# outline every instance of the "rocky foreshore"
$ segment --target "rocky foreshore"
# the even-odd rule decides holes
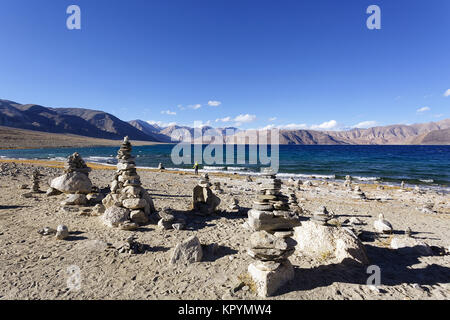
[[[193,213],[193,190],[201,184],[200,176],[164,170],[136,170],[142,187],[152,199],[156,212],[154,218],[132,230],[105,227],[101,217],[103,213],[93,199],[81,205],[65,205],[67,194],[46,195],[52,180],[65,174],[64,167],[54,163],[1,161],[0,167],[0,299],[262,299],[247,269],[252,264],[263,270],[285,262],[288,255],[292,270],[281,287],[264,299],[450,299],[450,232],[450,202],[448,196],[438,192],[404,188],[379,188],[375,185],[357,185],[349,179],[345,183],[329,182],[269,181],[267,186],[258,181],[237,175],[209,174],[206,185],[220,199],[206,215]],[[281,232],[276,228],[269,233],[249,228],[249,211],[254,210],[250,217],[255,218],[255,211],[275,210],[276,216],[294,207],[300,221]],[[107,194],[111,181],[115,181],[115,167],[109,168],[87,164],[93,169],[88,176],[98,195]],[[381,271],[379,286],[367,286],[368,266],[378,266]],[[295,247],[285,244],[285,237],[292,237],[297,243]],[[274,193],[261,193],[261,188],[281,190]],[[281,199],[278,194],[287,195]]]

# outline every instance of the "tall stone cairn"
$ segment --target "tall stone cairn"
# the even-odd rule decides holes
[[[140,177],[137,173],[134,158],[131,154],[132,146],[127,136],[125,137],[116,157],[118,160],[117,169],[114,176],[114,179],[110,185],[111,192],[105,198],[102,202],[106,209],[102,219],[109,227],[118,227],[122,224],[133,223],[140,225],[145,224],[149,222],[150,214],[155,212],[153,200],[147,192],[142,186]]]
[[[265,172],[259,181],[261,185],[252,209],[248,213],[248,227],[254,231],[250,238],[250,246],[247,252],[255,261],[249,265],[248,272],[255,284],[258,296],[265,297],[273,295],[277,290],[294,277],[294,270],[292,265],[287,258],[294,253],[296,243],[291,237],[293,234],[293,228],[300,225],[300,217],[294,212],[290,211],[289,198],[281,193],[281,180],[276,178],[276,175],[271,172]],[[291,205],[293,199],[291,195]]]
[[[40,192],[40,177],[42,176],[38,170],[37,169],[33,171],[32,178],[32,191],[35,192]]]

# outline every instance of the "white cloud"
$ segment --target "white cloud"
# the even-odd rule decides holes
[[[219,101],[210,100],[209,102],[208,100],[208,105],[210,106],[217,107],[221,105],[221,102]]]
[[[150,120],[146,122],[152,125],[156,125],[160,127],[167,127],[178,124],[175,122],[166,122]]]
[[[426,107],[419,108],[417,111],[418,113],[427,112],[425,111],[430,111],[431,109],[430,108],[426,106]]]
[[[299,124],[291,123],[286,125],[278,126],[278,128],[282,129],[291,130],[306,129],[309,127],[305,124]]]
[[[277,119],[277,117],[273,117],[268,119],[270,120],[268,121],[276,121]]]
[[[444,94],[445,97],[449,97],[450,95],[450,89],[447,89]]]
[[[227,116],[229,117],[219,118],[214,121],[216,122],[228,122],[232,121],[231,117]]]
[[[361,122],[353,126],[352,128],[365,128],[363,129],[373,127],[377,125],[377,122],[375,121],[364,121],[362,122]]]
[[[270,130],[276,127],[274,126],[276,125],[270,124],[262,128],[258,129],[259,130]]]
[[[239,123],[246,123],[253,122],[256,118],[256,116],[255,115],[245,114],[241,114],[234,118],[234,122],[235,121]]]
[[[196,104],[194,105],[189,105],[188,107],[193,109],[196,110],[200,108],[201,108],[202,105],[200,104]]]
[[[161,114],[174,115],[176,115],[176,112],[175,112],[168,110],[164,110],[166,111],[161,111]]]
[[[329,130],[336,129],[338,125],[337,121],[335,120],[331,120],[329,121],[321,123],[323,124],[317,125],[312,125],[310,128],[314,130]]]

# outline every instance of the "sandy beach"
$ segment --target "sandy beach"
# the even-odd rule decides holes
[[[92,207],[64,207],[59,203],[65,199],[64,195],[49,197],[44,193],[24,197],[30,190],[19,188],[24,184],[31,185],[31,174],[36,167],[43,174],[41,190],[46,191],[50,180],[62,174],[62,162],[0,160],[0,299],[253,299],[259,299],[248,287],[240,288],[239,284],[251,260],[246,252],[251,231],[242,227],[257,190],[257,182],[250,182],[238,175],[210,174],[211,182],[220,182],[225,193],[218,195],[221,200],[218,213],[209,217],[194,216],[190,211],[192,191],[199,178],[189,173],[137,169],[143,184],[153,199],[157,210],[169,207],[186,218],[187,230],[162,230],[155,224],[149,224],[132,231],[106,228],[97,217],[88,212]],[[405,237],[404,232],[408,227],[412,230],[412,237],[431,246],[447,249],[450,245],[450,203],[447,195],[434,191],[419,194],[410,189],[400,192],[398,187],[377,190],[376,185],[359,185],[370,200],[355,200],[342,184],[313,181],[313,186],[305,186],[295,192],[299,202],[306,212],[313,212],[323,205],[334,212],[338,223],[343,225],[353,216],[364,222],[362,229],[369,234],[374,232],[373,223],[381,212],[392,225],[395,233],[362,241],[371,264],[381,268],[381,285],[376,291],[366,285],[368,267],[333,262],[326,259],[310,259],[297,252],[289,258],[295,269],[295,278],[270,299],[450,299],[450,256],[437,254],[428,256],[389,248],[389,244],[393,237]],[[177,244],[192,235],[198,236],[204,250],[203,261],[183,266],[169,264],[172,251]],[[101,189],[107,187],[114,175],[114,167],[88,164],[93,170],[89,175],[94,185]],[[120,253],[114,248],[132,234],[145,246],[145,252],[140,254]],[[70,237],[63,241],[37,233],[44,227],[56,228],[61,223],[69,227]],[[71,266],[77,266],[81,272],[81,290],[68,290],[67,283],[70,276],[66,270]],[[239,199],[240,213],[227,212],[233,198]],[[433,204],[434,213],[426,213],[421,210],[428,202]],[[282,192],[290,185],[285,181]]]

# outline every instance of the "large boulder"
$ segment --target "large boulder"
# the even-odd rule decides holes
[[[128,209],[116,206],[112,206],[112,207],[107,208],[105,212],[101,217],[103,223],[109,227],[118,227],[119,225],[120,224],[125,222],[129,220],[129,211]]]
[[[320,225],[312,221],[305,221],[299,226],[294,228],[294,238],[298,243],[296,250],[303,255],[308,256],[314,259],[322,260],[326,259],[333,263],[350,262],[354,262],[366,265],[370,263],[364,246],[358,238],[348,229],[332,226],[328,226]]]
[[[63,175],[52,180],[50,187],[64,193],[80,193],[87,194],[91,193],[92,189],[92,183],[86,174],[78,172],[70,172],[72,173],[67,173]]]
[[[203,256],[203,252],[201,244],[199,240],[196,236],[192,236],[186,240],[176,246],[173,252],[171,259],[171,263],[174,264],[180,263],[183,264],[192,263],[201,261]]]

